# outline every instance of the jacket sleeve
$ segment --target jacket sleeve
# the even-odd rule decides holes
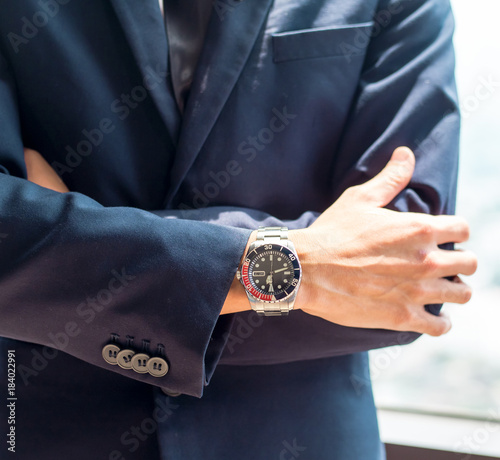
[[[455,64],[452,40],[454,28],[454,22],[449,0],[408,0],[402,1],[386,0],[381,3],[366,56],[357,94],[340,144],[334,179],[337,197],[349,186],[364,182],[375,175],[380,164],[387,161],[396,147],[406,145],[413,149],[416,155],[416,169],[409,186],[388,206],[394,210],[435,214],[453,214],[455,207],[458,161],[459,127],[460,123],[454,74]]]
[[[209,376],[207,370],[214,368],[226,340],[222,334],[225,318],[219,320],[219,314],[246,244],[250,231],[202,222],[163,219],[140,209],[121,207],[107,208],[79,193],[60,194],[27,182],[14,79],[7,62],[0,55],[0,336],[53,347],[97,366],[101,366],[129,377],[191,395],[200,396]],[[102,349],[110,339],[114,333],[122,345],[133,338],[132,347],[141,349],[144,340],[149,342],[149,349],[153,355],[161,343],[170,369],[165,376],[158,378],[107,364],[102,357]]]

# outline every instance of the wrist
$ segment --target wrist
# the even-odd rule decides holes
[[[311,252],[309,249],[311,244],[307,229],[289,230],[289,238],[293,244],[302,268],[301,281],[295,304],[295,309],[304,309],[311,301],[312,297],[311,280],[314,269],[314,264],[313,264],[310,256]]]
[[[250,310],[250,307],[246,293],[244,288],[235,275],[234,277],[229,291],[220,314],[227,314]],[[256,239],[257,235],[257,231],[253,231],[248,240],[240,261],[239,266],[243,262],[244,258],[248,251],[249,247]]]

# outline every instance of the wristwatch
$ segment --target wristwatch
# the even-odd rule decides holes
[[[237,272],[237,277],[243,285],[253,310],[260,315],[269,316],[285,316],[292,310],[301,280],[301,269],[300,262],[292,242],[288,238],[288,227],[259,227],[257,234],[257,239],[250,246],[240,267]]]

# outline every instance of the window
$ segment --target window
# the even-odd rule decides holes
[[[371,351],[371,370],[376,401],[379,408],[399,411],[466,418],[478,422],[481,433],[474,442],[474,431],[463,434],[457,431],[456,438],[448,440],[454,450],[480,455],[491,455],[494,449],[500,457],[500,427],[490,422],[500,419],[500,243],[500,135],[500,24],[500,0],[452,0],[457,26],[455,40],[457,59],[457,80],[462,112],[461,160],[457,214],[465,216],[471,225],[472,235],[470,242],[461,246],[474,251],[480,259],[477,274],[465,280],[474,287],[474,296],[470,303],[464,306],[449,304],[444,309],[452,316],[453,328],[446,336],[439,338],[423,337],[410,346]],[[465,436],[472,436],[474,447],[463,448]]]

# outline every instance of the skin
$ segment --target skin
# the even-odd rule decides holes
[[[469,238],[469,226],[463,218],[455,216],[432,216],[424,214],[395,212],[384,208],[407,186],[414,172],[415,157],[408,147],[398,147],[385,167],[377,176],[363,184],[348,189],[309,228],[290,231],[288,236],[293,241],[302,265],[303,275],[295,306],[307,313],[344,326],[411,331],[438,336],[450,331],[451,321],[447,315],[434,316],[425,311],[424,305],[448,302],[464,304],[471,299],[472,289],[457,275],[472,275],[477,269],[477,258],[472,252],[459,250],[449,251],[439,249],[438,245],[444,243],[463,243]],[[29,180],[39,185],[61,192],[68,192],[67,188],[41,155],[26,148],[25,155]],[[242,285],[235,277],[220,314],[227,314],[251,309]],[[256,239],[256,232],[252,232],[246,248]],[[453,277],[451,281],[443,277]]]
[[[24,154],[28,180],[43,187],[62,193],[68,192],[69,190],[57,174],[39,153],[30,149],[24,149]]]

